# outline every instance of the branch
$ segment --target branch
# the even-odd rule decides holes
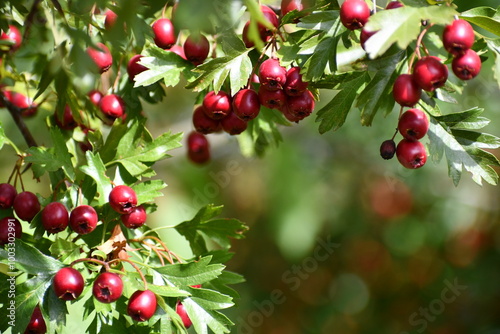
[[[0,93],[0,101],[8,110],[13,118],[15,123],[21,132],[25,140],[29,147],[38,146],[34,138],[23,119],[21,115],[22,110],[11,103],[4,95],[5,94]]]

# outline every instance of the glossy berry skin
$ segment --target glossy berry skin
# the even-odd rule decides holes
[[[426,114],[422,110],[418,109],[409,109],[402,114],[398,122],[398,129],[402,136],[407,139],[415,141],[423,138],[426,134],[429,128],[429,120]]]
[[[261,104],[266,107],[270,109],[280,109],[285,105],[286,101],[286,95],[283,90],[280,90],[270,91],[266,89],[261,86],[258,93],[259,99]]]
[[[340,18],[343,25],[350,30],[354,30],[361,29],[365,25],[368,20],[370,16],[370,9],[364,0],[346,0],[342,5],[340,9]]]
[[[421,97],[422,91],[419,85],[417,84],[412,75],[408,74],[401,74],[395,81],[393,87],[393,97],[395,101],[399,104],[404,107],[412,107],[417,104]]]
[[[19,218],[25,221],[31,221],[36,215],[40,211],[41,207],[38,199],[36,195],[29,191],[25,191],[18,194],[15,198],[13,203],[13,207],[16,214]]]
[[[233,110],[234,114],[239,118],[244,121],[249,121],[257,117],[260,111],[260,103],[258,93],[251,89],[242,89],[237,92],[233,98],[233,104],[232,102]]]
[[[186,60],[187,60],[186,56],[185,56],[183,47],[179,45],[175,45],[171,47],[168,51],[175,53],[181,57],[182,58]]]
[[[208,134],[217,132],[221,130],[221,125],[219,120],[215,120],[207,116],[204,106],[198,106],[195,110],[193,114],[193,124],[197,132],[204,134]]]
[[[109,195],[109,203],[112,209],[121,214],[126,214],[131,212],[133,208],[137,206],[137,195],[133,189],[125,185],[114,186]]]
[[[47,205],[42,211],[41,216],[42,223],[45,230],[50,233],[58,233],[66,229],[69,223],[69,215],[68,211],[65,206],[61,203],[57,202],[52,202]]]
[[[37,305],[34,310],[32,314],[29,322],[27,327],[24,332],[24,334],[43,334],[47,332],[47,327],[40,309],[38,305]]]
[[[12,217],[5,217],[0,220],[0,247],[10,242],[9,240],[13,236],[19,239],[22,235],[22,226],[16,218]]]
[[[152,291],[148,290],[142,291],[138,290],[133,293],[129,300],[127,308],[127,312],[130,317],[134,320],[140,322],[149,320],[156,312],[157,305],[157,301],[156,296]]]
[[[139,64],[138,63],[143,56],[141,55],[134,55],[129,61],[127,67],[127,71],[129,78],[130,81],[134,81],[135,76],[147,70],[148,69],[144,66]]]
[[[308,82],[304,82],[300,73],[300,67],[291,67],[287,72],[286,77],[286,81],[284,86],[284,90],[287,96],[299,96],[306,91],[308,86]]]
[[[382,143],[380,149],[380,154],[383,159],[388,160],[393,158],[396,152],[396,145],[394,141],[395,140],[389,139],[391,140],[387,140]]]
[[[161,18],[154,22],[152,26],[154,37],[154,41],[157,46],[164,49],[168,49],[175,44],[177,39],[175,31],[173,24],[169,19],[165,18]]]
[[[100,92],[96,90],[93,90],[88,93],[88,96],[91,102],[92,103],[97,106],[98,106],[102,98],[103,98],[103,94]]]
[[[213,90],[204,97],[203,104],[204,110],[207,116],[215,120],[220,120],[226,117],[231,113],[232,109],[232,102],[230,97],[225,91],[220,91],[216,94]]]
[[[255,45],[253,41],[249,39],[249,33],[250,21],[247,21],[244,26],[242,34],[242,39],[246,47],[249,48],[253,47]]]
[[[385,9],[387,10],[399,8],[404,7],[404,3],[403,5],[400,1],[392,1],[388,3]]]
[[[301,0],[282,0],[281,3],[281,15],[284,16],[288,13],[294,10],[300,11],[304,9],[304,7]]]
[[[92,47],[87,47],[87,53],[93,61],[97,67],[99,72],[102,73],[106,72],[112,65],[113,59],[110,51],[105,45],[101,43],[97,43],[97,49]]]
[[[98,217],[97,213],[93,207],[86,205],[81,205],[71,210],[69,224],[73,231],[81,235],[84,235],[92,232],[96,228],[98,221]]]
[[[21,93],[16,92],[12,92],[10,96],[10,102],[15,106],[20,109],[21,109],[21,115],[26,118],[26,117],[30,117],[35,115],[37,111],[37,105],[27,96]]]
[[[105,17],[104,25],[107,30],[108,30],[112,29],[115,24],[118,17],[116,13],[109,9],[104,13]]]
[[[259,70],[259,78],[261,85],[261,87],[271,91],[274,91],[282,89],[286,82],[287,78],[287,72],[285,68],[281,66],[278,59],[273,59],[271,58],[266,60],[260,65]]]
[[[304,116],[298,116],[294,114],[291,113],[288,109],[287,105],[284,105],[280,110],[287,120],[291,122],[298,123],[306,117]]]
[[[270,7],[263,5],[260,6],[263,15],[266,19],[274,28],[275,29],[272,30],[268,29],[267,27],[260,23],[258,24],[258,28],[261,39],[265,42],[269,41],[273,34],[273,31],[274,30],[279,27],[279,20],[276,14]]]
[[[204,164],[210,160],[210,151],[209,144],[207,138],[203,134],[196,132],[191,132],[187,139],[187,143],[188,157],[193,163],[198,164]]]
[[[405,168],[412,169],[416,169],[424,166],[427,160],[427,155],[425,147],[420,141],[414,141],[406,139],[402,139],[397,146],[396,153],[398,160]]]
[[[124,117],[125,111],[125,103],[121,97],[115,94],[110,94],[105,96],[101,99],[99,103],[99,107],[102,112],[108,120],[113,121],[118,118]]]
[[[15,198],[17,194],[17,189],[16,191],[15,187],[10,184],[6,183],[1,183],[0,186],[0,209],[7,209],[11,207],[12,207]]]
[[[436,57],[430,56],[419,59],[415,65],[413,73],[413,77],[415,81],[423,90],[431,92],[438,88],[442,87],[446,83],[448,76],[448,70],[446,66]]]
[[[454,20],[452,24],[446,26],[443,32],[442,41],[443,39],[443,45],[446,50],[453,55],[456,56],[463,54],[473,46],[475,37],[473,28],[467,21],[460,19]]]
[[[55,275],[53,279],[53,286],[56,296],[64,301],[68,301],[77,299],[81,294],[84,288],[84,281],[83,277],[79,271],[71,267],[66,267],[59,270]]]
[[[9,30],[6,32],[2,32],[0,36],[0,40],[5,41],[9,41],[13,43],[9,48],[13,52],[19,49],[22,43],[22,35],[18,28],[17,27],[13,25],[9,25]]]
[[[298,117],[306,117],[310,115],[313,111],[315,106],[315,102],[312,94],[310,91],[306,90],[302,95],[298,96],[288,97],[286,101],[288,111],[292,114]]]
[[[176,305],[176,312],[180,317],[182,321],[185,328],[187,329],[191,327],[192,326],[192,322],[189,317],[185,308],[183,304],[179,301]]]
[[[144,225],[147,219],[147,214],[145,210],[142,206],[138,206],[131,209],[129,213],[121,215],[121,220],[125,227],[129,228],[130,229],[135,229],[140,227]]]
[[[462,80],[468,80],[472,79],[478,75],[482,67],[481,60],[477,53],[471,49],[464,52],[465,53],[454,58],[452,64],[452,69],[455,75]]]
[[[205,59],[207,58],[210,51],[210,45],[208,39],[203,35],[199,35],[195,36],[191,34],[186,40],[183,45],[183,49],[187,60],[191,61],[196,66],[204,62]]]
[[[246,121],[242,120],[235,115],[233,111],[225,118],[221,120],[222,129],[227,133],[231,135],[237,135],[245,131],[246,130],[248,125]]]
[[[123,283],[121,278],[117,274],[109,272],[104,272],[97,277],[94,282],[92,289],[93,295],[99,302],[106,303],[111,303],[117,300],[121,297],[123,290]]]
[[[57,113],[57,111],[55,112],[54,117],[56,123],[59,127],[60,129],[65,130],[71,130],[77,127],[78,124],[76,122],[73,116],[73,114],[71,108],[67,105],[66,105],[63,113],[62,120]]]

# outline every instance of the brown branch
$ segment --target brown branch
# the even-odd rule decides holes
[[[29,147],[38,146],[33,136],[27,126],[22,117],[22,110],[11,103],[4,95],[5,94],[0,93],[0,102],[6,107],[13,118],[16,125],[21,132],[25,140]]]

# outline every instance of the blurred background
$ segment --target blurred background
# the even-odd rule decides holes
[[[192,217],[201,206],[211,203],[225,205],[224,216],[238,218],[250,226],[245,239],[233,242],[234,257],[228,264],[228,269],[243,274],[248,282],[236,286],[242,297],[228,314],[237,324],[232,333],[294,334],[298,333],[389,334],[424,333],[449,334],[500,334],[500,265],[499,188],[487,184],[478,187],[465,171],[457,188],[448,176],[446,163],[429,161],[424,168],[414,171],[403,169],[396,160],[385,161],[379,157],[379,144],[392,136],[397,123],[397,111],[386,117],[378,114],[372,127],[361,127],[358,112],[353,110],[340,131],[319,135],[314,115],[291,127],[282,127],[283,141],[279,147],[270,149],[263,158],[247,158],[242,156],[236,139],[224,134],[209,135],[213,162],[203,167],[194,166],[187,160],[184,148],[173,151],[173,157],[157,165],[158,176],[169,185],[157,202],[159,210],[149,218],[148,224],[153,227],[177,224]],[[484,131],[500,136],[500,92],[492,71],[495,59],[488,59],[481,74],[469,84],[456,105],[442,104],[444,112],[459,111],[478,106],[485,107],[484,116],[493,121]],[[188,132],[192,129],[191,114],[196,96],[181,86],[167,90],[167,96],[161,105],[144,106],[151,131],[155,137],[165,131]],[[164,237],[170,248],[186,257],[191,256],[186,241],[173,230],[166,230]],[[16,157],[10,148],[3,148],[0,172],[5,183]],[[483,1],[455,1],[461,11],[481,5],[500,6],[499,0]],[[22,139],[6,113],[0,114],[7,135],[21,143]],[[42,179],[42,183],[27,183],[31,190],[48,197],[47,179]],[[322,92],[322,101],[317,104],[316,111],[330,99],[332,92]],[[40,119],[28,120],[28,126],[35,130]],[[41,129],[38,141],[43,144],[45,135]]]

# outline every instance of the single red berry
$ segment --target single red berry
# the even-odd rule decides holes
[[[109,272],[104,272],[99,275],[95,280],[92,289],[93,295],[99,302],[106,303],[111,303],[117,300],[121,297],[123,290],[123,283],[121,278],[117,274]]]
[[[34,310],[32,314],[29,322],[27,327],[24,332],[24,334],[43,334],[47,332],[47,328],[41,311],[39,306],[37,305]]]
[[[261,104],[266,107],[270,109],[280,109],[285,105],[286,101],[286,95],[283,90],[279,90],[271,91],[266,89],[261,86],[258,93],[259,99]]]
[[[133,208],[137,206],[137,195],[133,189],[125,185],[114,186],[109,195],[109,203],[112,209],[121,214],[126,214],[131,212]]]
[[[118,118],[122,118],[125,114],[125,103],[121,97],[115,94],[110,94],[103,97],[102,98],[99,103],[99,107],[102,112],[109,121],[113,121]]]
[[[420,141],[415,141],[406,139],[402,139],[397,146],[396,153],[398,160],[405,168],[412,169],[416,169],[424,166],[427,160],[427,155],[425,147]]]
[[[38,199],[36,195],[29,191],[25,191],[18,194],[15,198],[13,203],[13,207],[16,214],[19,218],[25,221],[31,221],[36,215],[40,210],[40,204]]]
[[[41,216],[42,223],[46,231],[50,233],[57,233],[65,230],[68,225],[69,221],[69,215],[68,211],[65,206],[61,203],[57,202],[52,202],[47,205],[42,211]]]
[[[56,123],[59,127],[60,129],[67,130],[71,130],[77,127],[77,123],[74,118],[73,115],[71,108],[67,105],[66,105],[63,113],[62,120],[57,113],[57,110],[54,114],[54,118]]]
[[[0,186],[0,209],[7,209],[11,207],[12,207],[15,198],[17,194],[16,188],[7,183],[1,183]]]
[[[380,154],[382,158],[387,160],[392,159],[396,152],[396,145],[394,141],[395,140],[389,139],[391,140],[387,140],[382,143],[380,149]]]
[[[370,9],[364,0],[347,0],[341,5],[340,12],[340,18],[343,25],[350,30],[360,29],[365,25],[368,20],[370,16]]]
[[[22,238],[22,226],[16,218],[12,217],[5,217],[0,220],[0,247],[8,243],[13,242],[12,236],[15,238]]]
[[[16,92],[12,92],[10,98],[10,102],[15,106],[20,109],[21,109],[21,115],[24,117],[30,117],[35,115],[37,111],[38,106],[27,96],[23,94]]]
[[[247,21],[244,26],[242,34],[242,39],[244,43],[247,48],[250,48],[255,46],[254,42],[250,39],[249,34],[250,21]]]
[[[307,116],[301,115],[297,116],[299,115],[292,114],[289,110],[287,105],[285,104],[280,110],[288,121],[298,123],[306,117]]]
[[[248,125],[247,122],[237,117],[234,113],[235,112],[231,112],[227,117],[221,120],[221,123],[223,130],[231,135],[236,135],[240,134],[246,130]]]
[[[105,45],[101,43],[96,43],[97,49],[92,47],[87,47],[87,52],[90,57],[96,65],[100,73],[106,72],[112,65],[113,59],[110,50]]]
[[[482,67],[481,60],[477,53],[471,49],[468,49],[465,53],[454,58],[452,64],[452,69],[455,75],[462,80],[468,80],[472,79],[478,75]]]
[[[429,120],[426,114],[422,110],[418,109],[409,109],[402,114],[398,122],[398,129],[403,137],[409,140],[419,140],[425,136],[429,128]]]
[[[286,81],[284,87],[285,93],[289,96],[299,96],[303,94],[306,90],[308,86],[308,82],[304,82],[300,73],[300,67],[291,67],[287,72],[286,77]]]
[[[234,114],[241,119],[248,122],[258,116],[260,109],[260,103],[258,93],[251,89],[242,89],[237,92],[233,98],[233,104],[232,102],[233,110]]]
[[[192,322],[189,316],[188,315],[186,310],[183,304],[179,301],[176,305],[176,312],[180,317],[182,321],[185,328],[187,329],[191,327],[192,326]]]
[[[274,11],[269,7],[264,5],[261,5],[260,7],[263,15],[266,20],[275,28],[272,30],[260,23],[258,23],[258,28],[260,36],[263,41],[269,41],[273,34],[275,29],[279,27],[279,21],[278,17]]]
[[[144,225],[147,219],[147,214],[145,210],[142,206],[138,206],[131,209],[129,213],[121,215],[121,220],[125,227],[129,228],[130,229],[135,229]]]
[[[9,90],[3,91],[0,90],[0,94],[3,95],[4,99],[10,102],[11,102],[12,93],[14,92],[10,91],[7,91]],[[3,102],[1,98],[0,101],[0,108],[6,107],[5,106]]]
[[[134,55],[129,61],[127,67],[127,71],[129,78],[130,81],[134,81],[135,76],[147,70],[146,66],[141,65],[138,63],[143,56],[141,55]]]
[[[281,66],[278,59],[274,59],[270,58],[263,62],[262,63],[259,68],[259,79],[262,87],[268,90],[273,91],[282,89],[286,82],[287,78],[287,72],[285,68]]]
[[[204,164],[210,160],[210,151],[209,144],[207,138],[203,134],[196,132],[191,132],[187,139],[187,143],[188,157],[191,161],[197,164]]]
[[[55,275],[53,279],[53,286],[56,296],[61,299],[67,301],[74,300],[78,298],[81,294],[84,288],[84,281],[83,277],[79,271],[71,267],[66,267],[59,270]]]
[[[204,110],[207,116],[215,120],[220,120],[228,116],[232,109],[232,103],[231,98],[228,94],[223,91],[219,91],[217,94],[213,91],[211,91],[204,97],[203,104]]]
[[[22,35],[18,28],[17,27],[13,25],[9,25],[9,29],[7,32],[3,32],[0,36],[0,41],[7,41],[11,43],[13,43],[9,45],[9,50],[13,52],[19,49],[22,43]]]
[[[210,45],[208,40],[205,36],[200,34],[201,35],[190,35],[186,40],[183,45],[184,53],[187,59],[192,62],[196,66],[204,62],[208,55],[210,51]]]
[[[152,291],[148,290],[142,291],[138,290],[133,293],[129,300],[127,308],[127,312],[130,317],[134,320],[140,322],[149,320],[156,312],[157,305],[157,301],[156,296]]]
[[[401,74],[395,81],[393,87],[393,97],[396,102],[402,106],[411,107],[417,104],[421,97],[422,91],[419,85],[415,81],[413,76],[409,74]]]
[[[175,53],[181,57],[182,58],[186,60],[187,60],[186,55],[185,55],[183,47],[179,45],[175,45],[166,51],[169,51]]]
[[[363,49],[366,50],[365,45],[367,40],[372,36],[378,32],[379,31],[368,31],[364,29],[362,29],[360,35],[360,43]]]
[[[105,18],[104,25],[107,30],[108,30],[112,29],[115,24],[118,17],[116,13],[109,9],[104,12]]]
[[[197,132],[204,134],[208,134],[220,131],[221,129],[221,125],[219,120],[215,120],[207,116],[207,114],[202,105],[196,108],[193,114],[193,124]]]
[[[448,52],[455,56],[463,54],[473,46],[475,37],[473,28],[467,21],[460,19],[454,20],[452,24],[446,26],[443,32],[442,41],[443,39],[443,45]]]
[[[87,234],[92,232],[96,228],[98,221],[98,217],[97,213],[93,207],[86,205],[81,205],[71,210],[69,224],[73,231],[81,235]]]
[[[441,87],[446,83],[448,76],[448,70],[446,66],[437,57],[431,56],[426,56],[417,61],[414,68],[413,73],[413,77],[416,83],[424,90],[429,92]]]
[[[394,9],[404,7],[404,4],[399,1],[392,1],[388,3],[386,7],[386,10]]]
[[[88,93],[88,95],[90,100],[94,105],[98,106],[103,96],[104,95],[100,92],[96,90],[93,90]]]
[[[152,26],[154,37],[154,41],[157,46],[164,49],[168,49],[173,46],[176,42],[177,38],[173,24],[169,19],[165,18],[161,18],[154,22]]]
[[[288,13],[295,10],[299,11],[303,11],[304,7],[301,0],[282,0],[281,3],[281,15],[284,16]]]
[[[313,111],[315,106],[315,102],[312,93],[307,89],[302,95],[289,97],[286,99],[287,109],[290,113],[299,117],[306,117],[310,115]]]

